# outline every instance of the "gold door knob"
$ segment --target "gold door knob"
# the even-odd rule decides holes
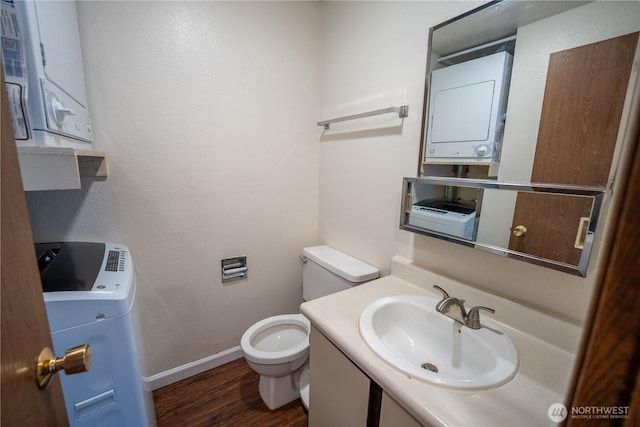
[[[64,370],[66,374],[70,375],[88,371],[91,364],[91,350],[89,344],[84,344],[70,349],[66,351],[64,356],[59,358],[54,355],[50,348],[46,347],[42,349],[37,359],[36,374],[37,384],[40,389],[46,388],[54,374],[60,370]]]
[[[514,236],[519,237],[525,236],[527,232],[528,231],[526,227],[522,225],[518,225],[512,229],[512,232]]]

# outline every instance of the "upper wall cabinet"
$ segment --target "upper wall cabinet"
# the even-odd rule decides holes
[[[638,116],[632,112],[640,108],[638,35],[640,30],[640,2],[550,2],[505,0],[490,3],[431,29],[419,178],[405,180],[401,228],[586,276],[591,246],[598,240],[597,219],[605,217],[618,168],[637,137]]]

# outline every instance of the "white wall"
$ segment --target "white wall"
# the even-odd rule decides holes
[[[83,190],[28,193],[28,202],[36,241],[79,240],[109,241],[128,244],[136,264],[149,369],[146,375],[155,374],[238,345],[242,333],[249,325],[266,316],[298,311],[301,298],[301,269],[297,258],[303,247],[317,242],[318,135],[317,116],[321,55],[321,10],[318,3],[126,2],[88,2],[78,3],[90,103],[96,137],[95,148],[109,153],[110,177],[104,182],[85,181]],[[220,278],[220,259],[241,254],[248,255],[249,279],[222,285]]]
[[[410,104],[410,115],[400,127],[397,119],[387,117],[359,125],[335,126],[330,135],[322,137],[320,143],[320,187],[319,226],[320,240],[376,265],[386,272],[391,254],[408,256],[416,263],[437,273],[580,324],[586,317],[598,271],[592,268],[586,279],[423,236],[398,230],[402,176],[416,176],[420,136],[428,28],[477,5],[458,2],[333,2],[325,4],[322,95],[323,116],[357,113],[397,103]],[[554,34],[567,40],[564,46],[571,46],[576,37],[583,40],[595,25],[601,35],[605,27],[609,34],[638,30],[638,2],[600,2],[586,6],[598,10],[588,16],[600,16],[593,25],[579,25],[559,30]]]
[[[361,113],[391,106],[409,105],[409,116],[403,120],[392,114],[335,125],[320,138],[319,232],[321,241],[362,259],[380,268],[383,274],[388,274],[392,255],[398,254],[411,258],[413,235],[399,229],[402,177],[417,175],[429,28],[476,6],[482,2],[428,2],[325,2],[321,118],[326,119]]]

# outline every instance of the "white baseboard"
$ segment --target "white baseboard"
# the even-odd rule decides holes
[[[145,390],[152,391],[165,386],[222,365],[229,362],[237,359],[243,357],[243,354],[240,345],[196,361],[147,377],[143,377],[143,386]]]

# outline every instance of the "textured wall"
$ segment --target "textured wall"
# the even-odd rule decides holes
[[[412,258],[413,235],[399,229],[402,177],[417,175],[429,28],[476,6],[482,2],[325,2],[324,7],[324,31],[321,117],[326,118],[339,117],[394,106],[409,105],[409,116],[403,120],[392,114],[337,124],[320,137],[319,233],[322,241],[377,266],[388,275],[391,257],[396,254]]]
[[[321,53],[321,12],[318,3],[260,2],[256,3],[186,2],[78,2],[90,104],[96,137],[95,148],[109,153],[110,177],[104,182],[84,182],[84,190],[28,193],[28,201],[36,240],[75,240],[112,241],[128,245],[136,263],[149,370],[148,376],[236,346],[247,327],[265,316],[298,311],[301,298],[301,269],[297,258],[304,246],[317,243],[318,134],[317,117]],[[248,256],[249,279],[222,285],[220,279],[220,258],[243,254]]]

